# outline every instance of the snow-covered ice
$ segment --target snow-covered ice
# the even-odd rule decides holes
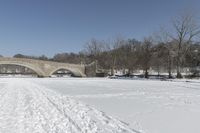
[[[104,113],[70,98],[61,95],[47,88],[35,83],[28,81],[24,79],[11,79],[1,79],[0,82],[0,133],[138,133],[130,128],[124,123],[120,122],[120,121],[108,116]]]
[[[115,79],[93,78],[77,79],[72,78],[66,79],[65,78],[61,79],[44,79],[40,80],[36,79],[34,82],[41,84],[58,92],[61,93],[85,103],[114,117],[129,124],[131,128],[144,133],[195,133],[200,132],[200,125],[199,127],[200,119],[200,80],[186,80],[190,82],[186,82],[185,80],[165,81],[151,80],[131,80]]]
[[[50,132],[54,133],[67,132],[98,132],[107,133],[111,132],[116,133],[120,132],[153,133],[196,133],[200,132],[200,80],[191,80],[187,82],[184,80],[168,81],[146,80],[131,80],[117,79],[95,78],[43,78],[45,79],[31,78],[20,79],[14,78],[0,78],[0,132],[4,133],[43,132]]]

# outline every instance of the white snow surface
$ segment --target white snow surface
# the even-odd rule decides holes
[[[95,133],[124,133],[128,132],[145,133],[200,133],[200,80],[174,80],[170,81],[148,80],[130,80],[118,79],[96,78],[29,78],[23,78],[19,79],[15,78],[0,78],[0,133],[25,133],[37,132],[41,133],[45,132],[50,133],[76,133],[80,132]]]
[[[199,127],[200,119],[200,80],[174,80],[170,81],[148,80],[131,80],[117,79],[95,78],[87,78],[83,79],[75,78],[65,78],[61,79],[57,78],[53,79],[36,79],[31,81],[41,84],[58,92],[74,99],[76,99],[97,109],[102,111],[111,116],[127,123],[131,128],[136,130],[142,133],[200,133],[200,125]]]
[[[106,114],[95,109],[70,98],[57,93],[39,84],[28,81],[25,79],[12,79],[9,78],[5,79],[0,79],[0,133],[136,133],[138,132],[129,128],[126,124],[106,115]]]

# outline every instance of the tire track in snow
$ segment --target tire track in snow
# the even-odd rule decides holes
[[[61,95],[44,87],[37,84],[20,79],[9,79],[9,81],[5,87],[0,93],[1,98],[0,101],[0,133],[140,133],[136,131],[131,129],[127,125],[120,121],[106,115],[106,114],[88,106],[80,103],[67,97]]]

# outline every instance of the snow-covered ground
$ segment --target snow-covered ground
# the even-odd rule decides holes
[[[111,132],[116,133],[120,132],[153,133],[196,133],[200,132],[200,80],[190,80],[188,83],[183,80],[169,81],[145,80],[131,80],[117,79],[95,78],[45,78],[41,79],[37,78],[23,78],[19,79],[13,78],[1,78],[0,83],[0,133],[15,132],[23,133],[24,132],[68,132],[100,132],[104,133]]]
[[[12,79],[8,78],[6,79],[0,79],[0,133],[137,133],[137,131],[129,128],[126,123],[121,122],[118,120],[108,116],[103,112],[101,112],[87,105],[81,103],[68,97],[61,95],[49,89],[38,84],[32,82],[25,79]]]

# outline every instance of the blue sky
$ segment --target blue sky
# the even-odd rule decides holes
[[[77,52],[81,50],[84,44],[92,38],[100,39],[110,39],[120,35],[126,38],[135,38],[140,40],[159,29],[160,26],[168,26],[172,18],[186,9],[191,9],[198,13],[200,10],[200,0],[0,0],[0,54],[6,56],[12,56],[15,54],[20,53],[30,55],[39,55],[44,54],[51,57],[56,53],[63,52]]]

